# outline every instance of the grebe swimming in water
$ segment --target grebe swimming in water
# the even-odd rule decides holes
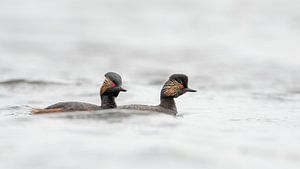
[[[164,85],[161,91],[160,99],[160,103],[158,106],[138,105],[128,105],[117,107],[121,109],[142,110],[149,111],[161,112],[169,114],[173,114],[175,115],[177,114],[177,110],[176,105],[174,98],[176,98],[182,95],[187,92],[195,92],[197,91],[189,88],[188,87],[188,78],[186,75],[182,74],[173,74],[173,75],[169,77],[169,79]]]
[[[98,110],[105,109],[116,108],[117,106],[115,99],[119,94],[122,90],[122,92],[126,92],[126,90],[122,88],[122,80],[120,75],[116,73],[112,72],[109,72],[105,74],[106,79],[104,81],[102,86],[101,87],[100,92],[101,102],[101,106],[96,105],[87,103],[79,102],[60,102],[45,108],[46,109],[34,109],[33,108],[32,113],[36,114],[49,113],[60,112],[81,111],[85,111]]]

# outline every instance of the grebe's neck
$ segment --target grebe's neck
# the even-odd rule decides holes
[[[169,97],[161,96],[161,101],[159,106],[163,107],[164,108],[177,112],[177,109],[175,101],[173,97]]]
[[[101,95],[101,106],[103,109],[116,108],[117,106],[117,104],[115,102],[115,97],[111,95]]]

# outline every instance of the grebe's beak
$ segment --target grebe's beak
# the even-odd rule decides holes
[[[127,90],[121,87],[119,87],[119,91],[126,92],[127,92]]]
[[[188,88],[185,88],[185,92],[197,92],[197,90],[192,89]]]

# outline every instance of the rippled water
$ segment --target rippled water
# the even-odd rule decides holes
[[[276,0],[214,1],[190,0],[156,0],[152,1],[122,0],[63,0],[57,1],[43,0],[1,0],[0,6],[0,169],[61,168],[173,168],[272,169],[295,169],[300,167],[300,49],[300,19],[299,4],[296,0],[284,1]],[[122,75],[127,93],[121,93],[117,100],[119,105],[135,103],[148,104],[158,104],[161,86],[171,73],[186,73],[190,78],[190,87],[197,89],[198,93],[189,93],[177,99],[177,106],[180,113],[177,117],[162,114],[109,110],[97,112],[34,116],[30,114],[31,107],[43,107],[59,101],[81,101],[99,104],[100,100],[98,94],[103,75],[109,71],[116,71]]]

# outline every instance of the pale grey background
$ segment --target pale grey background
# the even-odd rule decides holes
[[[299,50],[300,38],[300,3],[296,0],[152,0],[148,1],[138,0],[0,0],[0,168],[10,169],[97,168],[154,168],[257,169],[298,169],[300,165],[300,103]],[[122,93],[117,100],[119,105],[134,103],[155,104],[159,103],[159,89],[171,73],[186,73],[190,78],[190,86],[200,92],[187,94],[177,99],[179,112],[183,117],[176,118],[165,115],[121,117],[104,119],[74,119],[39,117],[29,115],[31,107],[43,107],[59,101],[83,101],[99,104],[98,89],[107,71],[115,71],[121,73],[129,93]]]

